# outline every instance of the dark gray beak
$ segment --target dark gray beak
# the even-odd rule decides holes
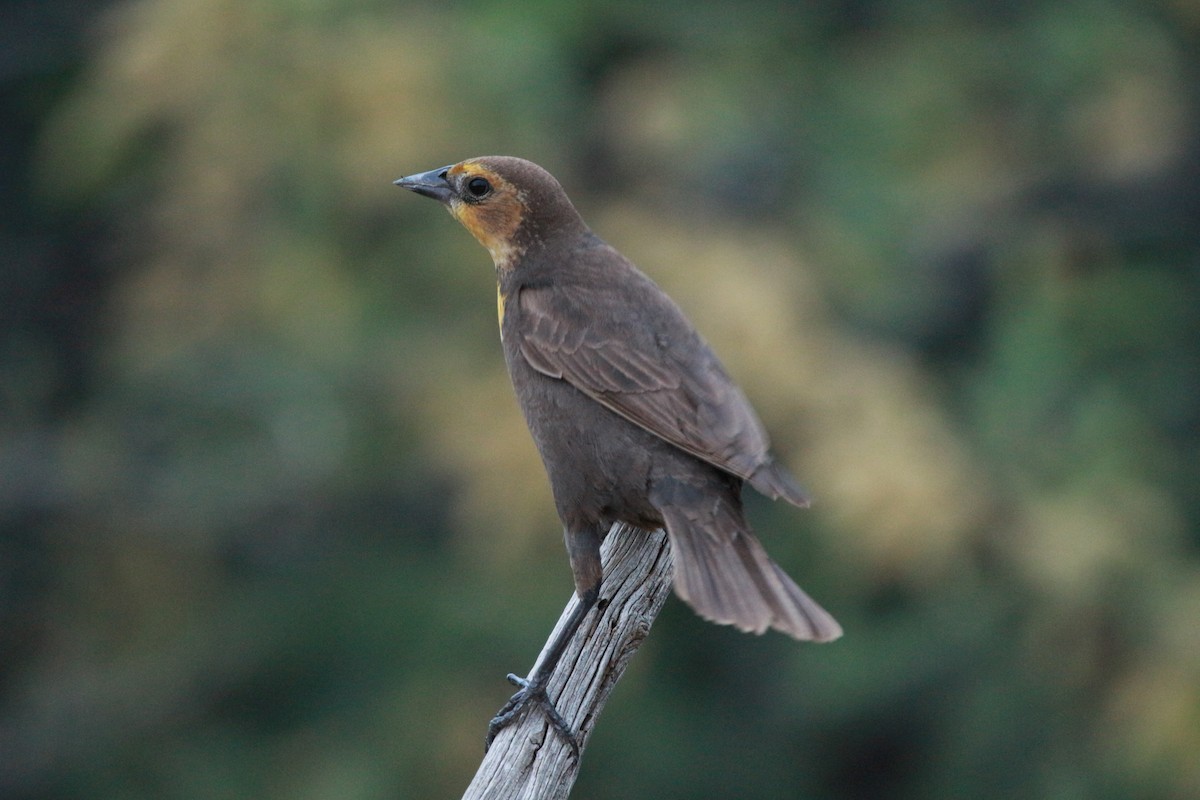
[[[445,177],[451,165],[427,172],[404,177],[394,181],[395,185],[408,189],[418,194],[433,198],[443,203],[448,203],[454,194],[451,186]]]

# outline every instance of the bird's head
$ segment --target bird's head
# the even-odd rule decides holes
[[[450,212],[490,253],[498,269],[511,269],[530,247],[543,244],[553,236],[575,234],[586,228],[562,187],[552,175],[532,162],[513,157],[491,156],[469,159],[449,166],[401,178],[393,183],[422,195],[436,199],[446,205]]]

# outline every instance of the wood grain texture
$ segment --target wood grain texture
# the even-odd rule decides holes
[[[643,640],[670,593],[673,570],[670,549],[662,530],[649,532],[618,524],[611,529],[601,548],[604,576],[598,607],[587,616],[552,677],[547,691],[561,714],[577,734],[582,755],[603,705]],[[462,800],[562,800],[568,797],[580,767],[564,739],[553,731],[542,715],[535,710],[499,733],[486,755]],[[555,630],[564,623],[578,599],[573,595]]]

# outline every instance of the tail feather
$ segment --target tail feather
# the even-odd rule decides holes
[[[730,624],[743,631],[761,633],[771,627],[797,639],[825,642],[839,638],[843,631],[833,617],[807,595],[768,555],[741,518],[740,510],[719,502],[723,508],[705,509],[711,513],[700,513],[676,507],[661,508],[674,555],[675,567],[674,585],[676,593],[704,618],[720,624]]]

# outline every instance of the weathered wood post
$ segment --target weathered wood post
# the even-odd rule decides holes
[[[604,576],[598,607],[589,614],[557,667],[547,690],[560,714],[577,734],[581,756],[604,703],[643,640],[670,593],[673,570],[669,545],[664,531],[647,532],[615,524],[601,547]],[[577,778],[579,764],[568,743],[551,729],[542,714],[534,710],[499,733],[482,762],[462,800],[565,800]],[[573,595],[558,624],[562,625],[577,600]]]

